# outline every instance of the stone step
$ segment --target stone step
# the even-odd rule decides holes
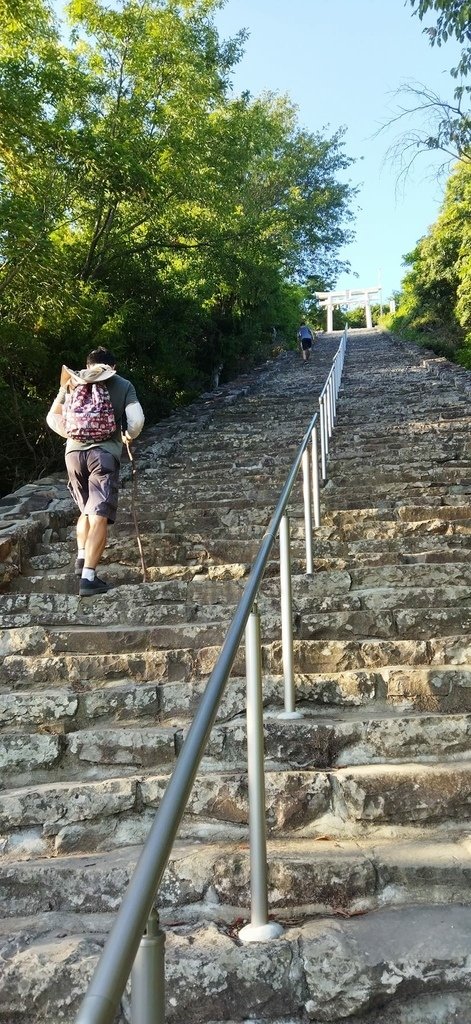
[[[409,537],[414,537],[416,547],[430,536],[465,537],[471,533],[471,518],[466,515],[456,516],[453,510],[438,508],[431,511],[424,508],[418,508],[418,519],[402,520],[399,515],[402,509],[398,508],[398,518],[392,519],[389,510],[385,510],[382,516],[368,518],[359,516],[345,519],[341,527],[322,525],[317,532],[320,544],[326,540],[332,540],[336,543],[349,542],[357,540],[365,542],[391,540],[399,546]]]
[[[155,723],[172,724],[194,715],[205,688],[206,677],[178,681],[136,684],[132,678],[122,679],[114,685],[92,677],[62,688],[0,691],[0,728],[12,731],[21,727],[29,731],[36,728],[59,733],[74,731],[91,723],[127,723],[151,717]],[[294,677],[296,700],[299,707],[313,714],[320,708],[356,707],[398,704],[405,710],[444,711],[471,711],[471,668],[448,665],[436,665],[421,667],[387,665],[369,669],[319,673],[296,673]],[[217,721],[228,720],[244,713],[246,705],[246,682],[244,677],[232,677],[228,683],[217,714]],[[264,673],[263,680],[263,706],[282,709],[284,701],[283,676]]]
[[[393,509],[380,505],[370,508],[340,510],[324,509],[319,536],[323,535],[324,530],[334,526],[340,537],[345,530],[352,528],[357,531],[361,529],[369,530],[379,524],[401,530],[407,524],[424,523],[437,520],[446,522],[463,521],[469,521],[471,514],[469,504],[462,500],[454,501],[450,498],[449,502],[445,503],[411,505],[403,504]]]
[[[471,546],[471,537],[468,531],[464,532],[454,525],[437,524],[437,532],[413,528],[382,537],[377,535],[352,537],[336,540],[333,533],[330,539],[321,539],[316,536],[314,546],[315,562],[323,568],[342,561],[342,567],[347,569],[371,564],[407,564],[430,561],[451,562],[456,561],[456,553],[461,549],[461,562],[466,556],[466,552]]]
[[[388,708],[348,708],[303,710],[304,718],[291,722],[279,718],[279,712],[266,712],[264,721],[265,755],[267,765],[273,769],[322,769],[352,765],[400,763],[414,759],[416,763],[433,763],[460,760],[468,753],[471,716],[465,713],[446,713],[431,711],[407,711],[395,704]],[[104,777],[109,770],[161,768],[174,763],[185,737],[189,722],[181,716],[168,725],[158,725],[149,713],[137,723],[133,719],[97,725],[87,723],[77,731],[26,732],[24,725],[2,733],[1,765],[3,786],[29,785],[53,767],[59,769],[63,780],[76,777],[79,771],[82,778]],[[246,727],[245,716],[213,727],[202,764],[213,770],[217,763],[225,770],[246,770]]]
[[[341,840],[293,838],[288,846],[284,840],[270,840],[268,844],[268,905],[279,921],[312,915],[357,914],[411,902],[415,904],[444,903],[470,905],[471,843],[467,832],[452,832],[447,838],[442,831],[431,828],[410,838],[397,835],[389,840]],[[48,913],[107,913],[117,910],[141,852],[139,846],[89,856],[77,855],[28,861],[9,861],[0,867],[0,896],[9,918]],[[247,844],[238,842],[208,842],[204,846],[187,840],[175,844],[159,893],[159,910],[183,908],[186,920],[196,921],[204,912],[204,903],[211,903],[213,921],[225,922],[228,907],[245,917],[250,904],[250,868]]]
[[[144,651],[153,648],[163,650],[198,649],[223,643],[231,615],[231,607],[208,606],[189,615],[185,606],[181,608],[181,615],[168,615],[167,621],[151,608],[133,616],[118,609],[113,615],[112,591],[87,602],[87,610],[73,627],[59,624],[61,616],[66,622],[68,615],[58,616],[58,625],[45,624],[43,640],[52,654],[65,653],[86,653],[92,648],[98,653],[118,653],[122,650]],[[401,594],[391,594],[391,601],[378,599],[377,591],[370,591],[362,601],[354,595],[344,602],[333,599],[330,603],[351,605],[353,610],[309,611],[310,602],[294,611],[294,634],[297,639],[392,639],[396,638],[417,640],[471,633],[471,607],[468,596],[457,606],[454,602],[454,595],[466,592],[466,588],[450,588],[449,594],[437,595],[434,603],[433,593],[422,589],[416,606],[410,587],[403,590],[404,600],[401,604]],[[0,647],[7,656],[29,628],[31,632],[42,630],[42,626],[33,624],[37,618],[26,613],[12,616],[12,628],[0,631]],[[268,640],[277,640],[281,631],[280,612],[260,599],[260,609],[265,612],[263,620],[263,635]],[[88,609],[91,604],[110,610],[109,615],[92,614]],[[330,605],[327,598],[322,604]]]
[[[118,683],[124,678],[138,683],[163,682],[186,684],[190,680],[203,680],[213,669],[220,651],[220,646],[209,646],[199,649],[156,649],[153,644],[141,650],[120,648],[118,653],[54,651],[50,648],[46,632],[40,626],[28,629],[4,631],[3,644],[3,687],[38,687],[49,689],[53,677],[58,685],[65,683],[80,691],[85,686],[96,683]],[[370,638],[363,640],[352,637],[347,640],[294,640],[294,663],[298,674],[372,670],[386,666],[433,667],[448,665],[466,668],[471,662],[471,635],[435,637],[428,640]],[[281,642],[262,643],[262,665],[264,673],[277,676],[283,672]],[[241,676],[245,671],[244,647],[242,643],[233,664],[232,675]]]
[[[0,612],[5,628],[13,628],[33,624],[67,626],[70,621],[76,626],[102,623],[108,626],[130,623],[139,625],[172,624],[193,622],[228,623],[243,592],[246,579],[212,580],[199,576],[189,581],[170,580],[136,586],[116,585],[100,600],[84,601],[77,596],[77,582],[70,583],[75,593],[68,595],[54,593],[52,583],[49,591],[0,595]],[[333,570],[295,577],[292,581],[292,595],[295,620],[317,609],[319,613],[339,611],[377,611],[431,608],[444,608],[457,605],[463,613],[469,608],[471,599],[471,580],[466,586],[458,573],[444,574],[441,580],[439,567],[434,574],[429,569],[427,585],[415,586],[410,578],[408,586],[400,587],[398,573],[395,585],[381,586],[381,570],[375,575],[370,571],[370,587],[355,586],[350,573]],[[266,627],[272,629],[280,628],[280,606],[279,583],[276,575],[265,580],[259,593],[258,605]]]
[[[372,475],[376,467],[400,466],[404,463],[407,467],[411,462],[420,465],[422,458],[426,466],[432,463],[437,465],[458,460],[465,461],[469,460],[469,447],[464,441],[457,445],[456,441],[437,443],[418,444],[416,440],[411,438],[409,443],[390,445],[389,449],[383,447],[352,445],[340,451],[336,448],[329,451],[331,462],[335,462],[335,474],[337,478],[341,472],[344,478],[355,473],[362,475]],[[362,471],[366,462],[368,469]]]
[[[373,711],[369,708],[326,710],[317,709],[312,716],[305,710],[305,717],[292,722],[281,719],[275,714],[266,713],[264,724],[265,756],[268,766],[281,770],[284,766],[290,769],[322,769],[355,765],[402,763],[413,760],[418,764],[445,762],[464,759],[469,749],[469,737],[471,729],[471,717],[466,714],[423,712],[408,713],[402,707],[385,709],[380,706]],[[220,761],[228,767],[245,765],[246,752],[245,719],[240,719],[213,728],[208,744],[205,762]],[[117,751],[117,760],[123,756]],[[86,739],[83,748],[88,749]]]
[[[111,652],[122,645],[143,649],[154,643],[158,648],[206,645],[224,640],[236,603],[199,604],[166,602],[134,607],[129,597],[120,600],[120,587],[91,601],[73,597],[42,595],[42,606],[38,599],[19,596],[13,604],[9,603],[2,622],[12,631],[42,624],[46,629],[67,631],[71,639],[61,641],[61,649],[87,650],[91,643],[90,630],[96,631],[101,623],[99,649]],[[293,598],[294,634],[300,639],[364,637],[407,637],[417,639],[471,631],[471,588],[458,587],[375,589],[342,595],[328,595],[324,599],[294,594]],[[264,637],[274,639],[282,633],[280,600],[260,595],[258,604],[262,617]],[[76,625],[69,631],[72,616]]]
[[[459,485],[463,479],[467,480],[469,476],[469,462],[465,460],[444,461],[440,463],[427,459],[422,462],[416,462],[412,456],[407,463],[400,466],[394,461],[387,462],[383,460],[374,467],[374,492],[386,485],[394,485],[413,484],[424,487],[442,483]],[[338,463],[334,457],[328,460],[328,480],[324,489],[327,494],[332,489],[342,488],[351,493],[352,487],[348,485],[349,475],[355,479],[355,491],[358,484],[360,490],[365,487],[368,476],[368,467],[362,462],[358,466],[351,460]]]
[[[451,493],[454,488],[450,485],[444,485],[434,488],[432,495],[430,486],[423,488],[410,483],[409,485],[385,485],[383,489],[375,489],[375,506],[380,514],[388,510],[395,512],[402,507],[407,506],[419,509],[424,506],[433,507],[452,506],[450,507],[462,506],[469,502],[469,491],[466,485],[461,488],[456,484],[457,494]],[[324,494],[324,515],[327,508],[329,512],[341,511],[350,513],[354,517],[358,511],[362,515],[371,505],[372,497],[370,488],[365,488],[364,492],[356,491],[353,496],[351,489],[345,489],[341,495],[332,490],[328,496]]]
[[[471,805],[471,762],[463,760],[446,763],[422,764],[414,762],[362,765],[331,769],[268,770],[266,776],[266,818],[268,834],[273,837],[330,837],[353,840],[366,834],[378,837],[377,829],[392,829],[391,837],[407,822],[407,828],[440,826],[447,835],[451,826],[468,831]],[[84,767],[78,778],[51,785],[44,779],[0,792],[0,810],[2,825],[2,857],[8,861],[118,849],[144,842],[169,779],[170,767],[160,774],[110,766],[102,778],[97,778]],[[197,775],[179,831],[180,838],[202,841],[218,839],[247,842],[248,806],[246,771],[222,770],[220,765],[210,770],[207,765]]]
[[[212,924],[206,919],[196,926],[175,922],[167,925],[167,1019],[170,1024],[185,1020],[240,1022],[247,1019],[258,1020],[263,998],[263,1020],[283,1021],[322,1020],[337,1024],[349,1017],[357,1024],[378,1024],[378,1007],[382,1024],[451,1024],[466,1024],[471,1015],[469,952],[470,908],[463,906],[428,906],[379,909],[374,915],[315,919],[287,927],[283,935],[263,948],[263,957],[257,943],[240,944],[237,933],[244,922],[229,916],[224,924]],[[0,936],[0,952],[5,961],[0,1019],[5,1024],[25,1022],[25,992],[35,992],[35,1020],[45,1020],[53,1008],[54,1019],[73,1024],[88,983],[94,971],[103,940],[111,926],[113,914],[51,914],[7,920]],[[127,996],[115,1024],[125,1024],[129,1013]]]
[[[40,690],[0,692],[0,729],[11,731],[21,728],[30,732],[33,728],[56,733],[74,732],[91,723],[128,723],[151,717],[152,721],[167,724],[194,715],[206,683],[204,679],[177,683],[143,684],[136,686],[132,680],[123,680],[117,685],[103,685],[93,680],[73,689],[60,688]],[[451,710],[456,706],[449,699],[453,692],[455,702],[459,695],[466,704],[467,671],[440,667],[434,674],[431,670],[402,673],[400,669],[377,672],[352,672],[294,676],[296,696],[302,707],[335,706],[359,706],[380,698],[414,702],[410,707],[427,707],[437,710]],[[217,714],[217,721],[223,721],[245,712],[245,679],[236,677],[229,681]],[[264,706],[283,707],[283,681],[281,676],[264,676]],[[391,695],[388,682],[392,672]]]

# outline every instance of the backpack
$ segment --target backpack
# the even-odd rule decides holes
[[[116,420],[108,389],[103,383],[77,385],[68,392],[65,399],[63,414],[67,437],[80,442],[99,442],[110,438],[116,429]]]

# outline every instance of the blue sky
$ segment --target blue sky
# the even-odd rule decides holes
[[[253,96],[268,90],[288,94],[298,107],[300,125],[315,132],[327,124],[332,131],[346,125],[345,149],[358,162],[349,169],[348,179],[361,186],[355,223],[356,240],[340,254],[351,263],[352,274],[343,274],[336,283],[339,288],[382,285],[384,299],[399,288],[404,271],[401,260],[436,218],[443,195],[445,177],[437,178],[437,171],[444,158],[434,154],[419,159],[404,185],[397,190],[398,167],[386,154],[400,129],[391,130],[375,138],[374,134],[397,110],[400,101],[394,95],[404,81],[423,82],[444,97],[452,98],[453,81],[448,73],[460,49],[454,41],[432,49],[422,31],[424,24],[435,24],[433,17],[421,24],[404,0],[228,0],[215,19],[221,36],[225,38],[246,27],[250,33],[243,58],[235,71],[233,86],[235,94],[247,88]]]

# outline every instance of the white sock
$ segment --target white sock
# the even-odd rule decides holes
[[[95,569],[93,568],[84,567],[82,571],[82,579],[85,579],[90,581],[91,583],[95,578]]]
[[[81,547],[78,548],[77,557],[79,559],[85,559],[85,548],[79,548]]]

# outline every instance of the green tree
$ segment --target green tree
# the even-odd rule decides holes
[[[420,338],[468,365],[471,348],[471,264],[469,256],[471,249],[471,164],[463,163],[458,165],[448,181],[442,206],[438,218],[412,252],[404,258],[409,269],[404,278],[396,315],[390,321],[395,330],[411,330]]]
[[[325,283],[341,269],[338,252],[349,236],[351,186],[339,183],[339,173],[349,166],[341,130],[330,137],[300,130],[294,106],[284,97],[230,98],[228,76],[241,51],[243,34],[222,43],[212,20],[220,0],[123,0],[111,9],[99,0],[72,0],[68,8],[71,38],[65,43],[46,1],[18,2],[0,8],[2,39],[0,54],[0,207],[4,228],[0,236],[0,385],[6,389],[0,421],[16,424],[7,444],[8,475],[24,473],[26,446],[33,476],[50,464],[55,442],[43,429],[45,408],[54,393],[59,363],[80,363],[88,349],[105,342],[117,353],[120,368],[134,375],[149,418],[160,416],[208,385],[214,367],[223,363],[226,375],[269,353],[274,325],[289,333],[295,322],[293,307],[304,275],[315,272]]]
[[[432,45],[440,46],[452,37],[456,38],[460,43],[464,44],[459,62],[456,68],[452,69],[451,73],[455,78],[467,76],[471,70],[471,3],[467,0],[408,0],[421,21],[430,12],[437,12],[436,26],[425,26],[424,31],[428,36]],[[471,87],[467,87],[468,93]]]
[[[405,174],[419,151],[440,150],[453,159],[471,160],[471,116],[469,104],[471,93],[471,85],[466,81],[471,68],[471,4],[466,0],[407,0],[421,21],[430,13],[436,14],[436,25],[423,27],[431,44],[439,47],[453,37],[463,44],[458,64],[450,70],[451,77],[459,81],[453,92],[453,101],[442,97],[425,85],[415,82],[407,83],[398,92],[406,97],[407,107],[401,106],[391,123],[412,117],[417,126],[401,135],[392,148],[392,152],[399,157]]]

